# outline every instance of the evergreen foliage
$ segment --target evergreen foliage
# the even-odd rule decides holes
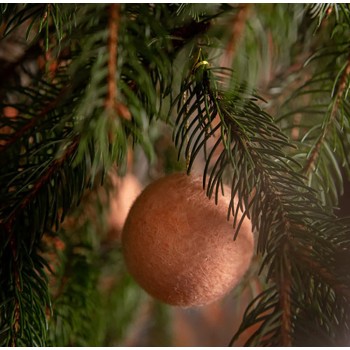
[[[166,125],[172,130],[179,157],[186,160],[188,173],[199,159],[203,160],[203,186],[208,197],[217,196],[224,183],[230,185],[232,201],[227,213],[230,218],[240,207],[251,220],[256,236],[260,276],[266,287],[248,306],[239,329],[232,337],[231,345],[253,325],[257,329],[247,338],[246,345],[255,346],[325,345],[340,346],[349,344],[349,323],[350,275],[347,268],[350,251],[350,218],[338,218],[336,209],[346,181],[350,180],[350,110],[349,97],[350,53],[349,49],[350,7],[346,4],[273,4],[239,5],[217,4],[0,4],[0,11],[0,286],[0,346],[68,346],[121,345],[128,329],[146,297],[132,282],[124,269],[119,247],[109,243],[101,233],[106,221],[109,183],[107,173],[115,166],[121,176],[126,170],[128,149],[141,149],[152,165],[157,156],[153,131]],[[160,325],[166,318],[166,312],[157,303],[154,308]],[[240,222],[233,221],[233,240],[239,233]],[[110,286],[105,276],[118,276]],[[233,197],[239,198],[238,207],[234,206]]]

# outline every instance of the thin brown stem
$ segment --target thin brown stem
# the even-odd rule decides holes
[[[350,55],[349,53],[347,64],[340,78],[338,87],[337,92],[334,99],[335,99],[327,122],[323,129],[323,130],[316,143],[314,146],[312,151],[303,170],[305,175],[309,175],[309,173],[315,169],[315,165],[319,157],[322,146],[329,131],[332,123],[335,119],[338,111],[341,100],[345,91],[348,78],[350,74]]]
[[[117,66],[117,55],[118,39],[118,35],[120,15],[120,4],[111,4],[109,8],[109,20],[108,27],[109,31],[108,46],[109,57],[108,62],[108,91],[106,101],[106,108],[115,109],[117,104],[116,102],[117,84],[116,80]]]

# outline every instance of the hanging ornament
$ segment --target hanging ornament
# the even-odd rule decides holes
[[[130,273],[141,286],[152,296],[168,304],[186,307],[203,305],[208,304],[220,298],[237,285],[249,267],[254,248],[254,242],[250,220],[245,217],[237,238],[233,241],[234,231],[231,224],[227,219],[227,212],[230,200],[230,190],[226,188],[226,197],[220,196],[217,206],[214,199],[208,200],[202,187],[202,180],[200,176],[188,176],[184,174],[174,174],[165,177],[149,185],[141,194],[134,203],[127,218],[122,235],[122,244],[125,261]]]

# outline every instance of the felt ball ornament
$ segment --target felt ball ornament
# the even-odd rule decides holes
[[[202,187],[202,178],[198,176],[188,176],[184,174],[172,174],[154,182],[147,187],[136,200],[129,212],[122,234],[122,247],[127,268],[136,281],[152,296],[168,304],[185,307],[206,305],[220,298],[237,285],[249,267],[254,249],[254,242],[250,220],[245,217],[237,238],[233,241],[234,231],[232,224],[227,219],[227,213],[230,201],[230,189],[226,188],[226,196],[220,196],[216,205],[214,199],[208,200]]]

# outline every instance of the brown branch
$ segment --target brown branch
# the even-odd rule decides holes
[[[350,74],[350,55],[349,53],[347,64],[341,76],[335,98],[329,118],[329,119],[317,141],[305,166],[304,165],[303,174],[307,175],[314,170],[317,160],[320,154],[321,149],[325,139],[329,131],[330,127],[332,123],[336,117],[339,107],[342,98],[345,91],[347,80]]]
[[[233,18],[230,38],[226,47],[225,52],[222,59],[221,66],[231,66],[233,60],[236,52],[236,50],[243,35],[251,4],[242,4],[239,8],[237,14]]]
[[[115,109],[117,106],[116,99],[117,85],[116,81],[117,65],[117,56],[118,38],[118,34],[120,15],[120,4],[111,4],[109,8],[109,21],[108,26],[109,30],[108,47],[109,56],[108,63],[108,92],[106,100],[106,108],[111,109]]]

